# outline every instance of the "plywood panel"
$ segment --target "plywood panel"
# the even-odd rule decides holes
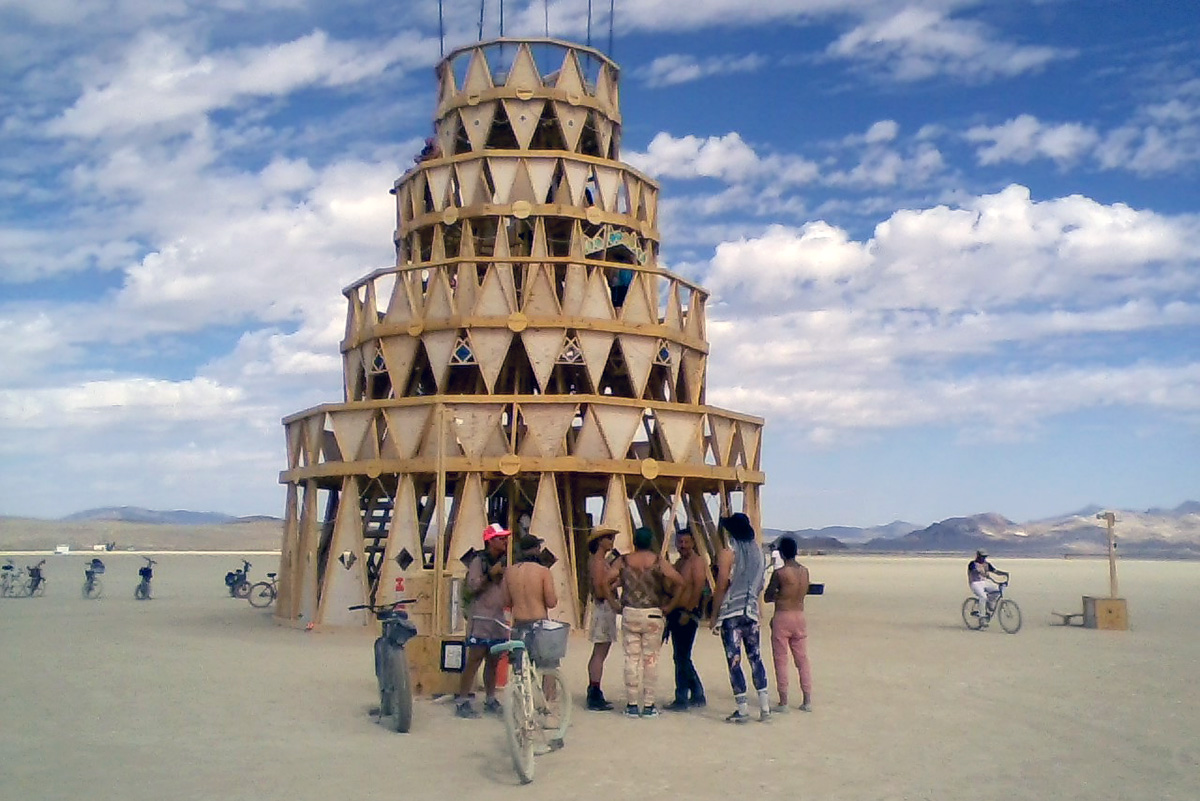
[[[563,455],[565,437],[574,419],[577,407],[574,403],[550,406],[529,404],[521,407],[521,415],[526,425],[525,438],[521,448],[521,455],[552,457]]]
[[[607,406],[600,404],[594,404],[589,408],[596,416],[613,458],[621,459],[625,457],[642,421],[644,411],[639,407],[616,406]]]
[[[563,164],[570,190],[571,205],[578,206],[585,206],[585,192],[592,169],[589,163],[581,162],[568,158],[564,158]]]
[[[634,325],[657,323],[657,312],[650,299],[649,289],[646,282],[646,273],[636,272],[630,285],[622,308],[621,317],[624,322]]]
[[[672,461],[679,463],[695,462],[702,453],[700,447],[703,416],[697,412],[674,412],[656,408],[655,415],[662,432]]]
[[[611,292],[602,269],[593,269],[589,277],[586,291],[580,313],[580,317],[602,320],[615,320],[615,313],[611,300]]]
[[[600,331],[578,330],[577,335],[585,361],[588,374],[594,391],[598,388],[614,339],[614,334]]]
[[[389,303],[389,307],[384,319],[389,323],[404,325],[410,322],[414,317],[412,299],[410,294],[411,282],[408,273],[398,273]]]
[[[337,440],[339,448],[348,461],[357,460],[374,414],[372,410],[341,410],[331,415],[334,434]]]
[[[366,565],[363,552],[361,511],[358,501],[358,486],[354,477],[347,477],[338,509],[328,561],[325,569],[317,616],[317,625],[342,626],[364,626],[368,622],[364,611],[350,611],[348,607],[365,603],[368,599],[364,570]],[[345,554],[344,562],[338,558]]]
[[[560,313],[559,304],[556,291],[552,282],[548,267],[540,264],[532,264],[528,270],[524,290],[525,299],[524,312],[529,318],[550,317],[557,317]]]
[[[449,557],[446,562],[447,571],[464,574],[466,570],[461,561],[463,556],[472,549],[479,549],[483,547],[482,533],[488,524],[484,493],[479,473],[468,473],[454,501]]]
[[[555,115],[559,121],[566,144],[567,150],[574,152],[578,151],[580,138],[586,122],[588,111],[587,107],[573,106],[567,103],[555,101],[553,105]]]
[[[474,106],[466,106],[459,110],[472,151],[479,152],[485,150],[487,140],[495,115],[498,105],[497,101],[486,101]]]
[[[482,178],[484,163],[483,159],[472,159],[459,162],[455,166],[458,178],[459,188],[463,206],[469,207],[479,203],[487,202],[491,198],[485,198],[484,193],[479,190],[485,186]]]
[[[566,329],[528,329],[520,335],[527,355],[532,366],[536,380],[543,393],[548,392],[548,383],[556,360],[563,347]]]
[[[533,57],[528,44],[522,42],[519,46],[505,82],[507,88],[522,91],[533,91],[543,87],[538,68]]]
[[[418,447],[424,438],[433,406],[407,406],[383,410],[387,421],[389,436],[394,442],[399,452],[399,458],[408,459],[416,456]]]
[[[528,150],[542,114],[546,101],[542,99],[524,100],[506,98],[502,101],[521,150]]]
[[[530,525],[530,533],[544,540],[544,548],[553,553],[557,560],[551,568],[558,604],[550,613],[550,618],[567,622],[574,626],[579,623],[577,585],[569,569],[570,564],[567,542],[564,530],[555,477],[552,473],[542,473]]]
[[[456,435],[466,455],[471,458],[479,458],[492,434],[497,430],[505,407],[500,404],[464,404],[453,406],[450,413]]]
[[[428,183],[435,211],[441,211],[446,207],[449,194],[449,187],[452,167],[448,165],[431,166],[427,171]]]
[[[508,204],[511,200],[512,189],[520,162],[517,158],[501,157],[487,157],[488,171],[492,178],[494,189],[492,201],[497,204]]]
[[[506,328],[483,328],[477,327],[470,330],[469,335],[473,351],[489,392],[492,392],[510,346],[513,333]]]
[[[407,588],[397,592],[395,579],[418,574],[422,571],[422,553],[416,511],[415,493],[411,476],[402,473],[398,478],[398,486],[388,532],[375,602],[381,605],[407,596]],[[403,549],[414,559],[407,570],[403,570],[395,560]]]
[[[425,306],[423,314],[424,321],[445,321],[457,314],[452,301],[453,293],[444,269],[431,269],[427,285]]]
[[[595,173],[600,195],[599,203],[606,212],[617,212],[617,201],[618,189],[621,179],[621,172],[618,168],[596,165]]]
[[[587,276],[586,267],[580,264],[569,264],[566,269],[564,287],[563,313],[569,317],[581,316],[582,307],[587,286]]]
[[[480,317],[507,317],[513,310],[508,295],[502,282],[499,267],[493,264],[487,268],[478,294],[478,298],[474,311],[474,315]],[[511,269],[506,266],[507,276],[511,280]]]
[[[572,455],[583,460],[606,460],[612,458],[606,442],[595,418],[594,412],[589,408],[584,415],[583,424],[575,443]]]
[[[618,533],[615,539],[614,545],[620,552],[625,553],[632,551],[632,520],[630,515],[629,506],[624,477],[619,475],[613,475],[610,479],[602,517],[601,526],[615,529]]]
[[[439,392],[445,384],[448,376],[449,363],[456,341],[458,332],[452,329],[429,332],[422,335],[422,340]]]
[[[643,395],[657,349],[657,339],[653,337],[647,337],[625,334],[618,336],[635,394],[639,399]]]

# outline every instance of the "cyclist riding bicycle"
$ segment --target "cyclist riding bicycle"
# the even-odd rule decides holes
[[[968,563],[967,572],[969,587],[979,601],[978,610],[971,615],[978,615],[981,619],[981,626],[986,626],[993,609],[995,595],[998,595],[999,587],[992,579],[992,575],[1001,576],[1006,580],[1010,577],[1008,573],[997,569],[988,561],[987,554],[980,549],[973,560]]]

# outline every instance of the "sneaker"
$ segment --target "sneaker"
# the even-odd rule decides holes
[[[692,707],[702,708],[706,707],[706,698],[702,696],[698,698],[693,697],[689,702],[689,705]]]
[[[646,718],[653,718],[658,717],[660,713],[654,704],[650,704],[643,709],[641,713],[641,717]]]
[[[472,707],[470,700],[464,700],[457,703],[455,713],[457,717],[467,719],[479,718],[481,716],[479,712]]]
[[[640,718],[641,714],[637,705],[632,704],[628,704],[625,709],[624,715],[627,717],[636,718]]]
[[[798,708],[800,711],[807,712],[811,712],[812,708],[811,703],[806,702],[800,704]]]
[[[725,718],[725,722],[739,724],[744,724],[750,720],[750,716],[741,712],[740,710],[736,710]]]
[[[769,708],[765,708],[760,710],[759,721],[765,723],[770,722],[771,712]]]
[[[772,707],[771,710],[774,713],[786,713],[790,710],[786,703],[782,703]]]
[[[665,710],[673,712],[684,712],[689,711],[690,705],[687,701],[675,700],[664,707]]]
[[[484,701],[483,708],[483,712],[499,715],[503,715],[503,708],[501,703],[495,698],[490,698]]]

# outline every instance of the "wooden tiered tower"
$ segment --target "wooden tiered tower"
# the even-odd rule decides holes
[[[659,186],[619,159],[618,66],[600,51],[556,39],[500,39],[460,47],[439,62],[435,136],[420,161],[397,180],[396,266],[375,271],[347,288],[348,310],[343,352],[346,399],[285,418],[288,464],[280,479],[288,487],[277,618],[302,626],[366,626],[372,620],[348,606],[412,596],[420,635],[410,647],[419,690],[448,685],[438,666],[443,644],[461,640],[465,628],[458,600],[464,555],[481,546],[481,532],[490,521],[540,536],[557,560],[552,567],[559,590],[558,616],[579,626],[584,615],[586,538],[590,525],[609,525],[621,532],[616,545],[625,552],[634,526],[650,526],[665,548],[674,529],[688,525],[707,554],[719,541],[718,515],[742,510],[759,524],[761,419],[706,406],[706,290],[657,266]]]

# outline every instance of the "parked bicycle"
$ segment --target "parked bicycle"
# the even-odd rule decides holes
[[[276,600],[278,593],[277,573],[272,572],[267,574],[268,580],[258,582],[250,586],[246,597],[251,605],[257,608],[267,608]]]
[[[535,757],[562,748],[569,723],[572,703],[558,668],[539,668],[537,664],[554,663],[565,656],[570,626],[556,621],[541,621],[528,636],[527,640],[511,639],[490,648],[493,654],[507,653],[511,670],[504,703],[503,716],[514,767],[522,783],[529,783],[534,779]]]
[[[82,594],[85,599],[96,599],[102,596],[103,589],[103,584],[99,576],[105,572],[105,565],[99,558],[93,558],[89,564],[85,568],[85,581],[82,588]]]
[[[411,682],[405,645],[418,632],[402,606],[414,602],[410,599],[402,599],[390,604],[380,606],[364,604],[349,607],[350,610],[366,609],[372,612],[382,624],[382,634],[374,642],[374,664],[380,694],[379,723],[385,718],[391,718],[391,726],[396,732],[405,733],[410,729],[412,717],[412,697]]]
[[[248,579],[248,574],[251,567],[251,563],[243,559],[241,568],[228,572],[225,577],[225,583],[232,597],[239,598],[246,598],[249,592],[251,585]]]
[[[140,600],[149,600],[151,597],[151,581],[153,574],[152,567],[157,563],[149,557],[141,557],[148,563],[140,568],[138,572],[140,579],[139,583],[135,590],[135,599]]]
[[[962,618],[968,629],[977,630],[987,627],[994,616],[1006,633],[1015,634],[1021,627],[1022,619],[1019,607],[1015,601],[1003,597],[1008,581],[1006,580],[997,584],[997,590],[988,592],[986,608],[981,610],[977,596],[971,595],[962,603]]]

